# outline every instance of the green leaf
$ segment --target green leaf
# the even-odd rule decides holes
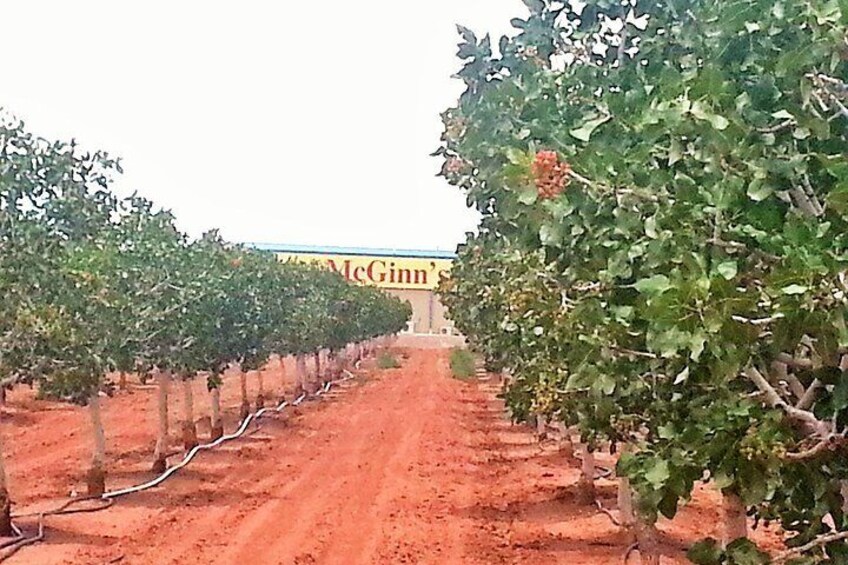
[[[784,110],[780,110],[771,114],[771,116],[777,119],[784,120],[791,120],[795,117],[785,109]]]
[[[538,198],[538,191],[530,189],[532,190],[522,190],[518,197],[519,202],[529,206],[533,205],[537,202]]]
[[[792,284],[782,288],[781,292],[786,295],[798,295],[806,293],[810,289],[806,286],[796,284]]]
[[[542,245],[554,247],[560,244],[563,236],[561,228],[559,224],[544,224],[539,231],[539,235]]]
[[[609,116],[602,116],[596,118],[588,119],[578,128],[570,130],[569,134],[573,137],[581,141],[585,142],[589,141],[593,133],[598,127],[611,119]]]
[[[615,379],[610,376],[606,374],[601,374],[598,378],[595,384],[605,395],[612,395],[616,388],[616,383]]]
[[[706,342],[707,340],[706,335],[700,332],[696,332],[692,337],[690,344],[690,358],[694,361],[698,361],[705,348]]]
[[[658,236],[656,224],[656,217],[651,215],[645,222],[645,233],[649,238],[653,239],[657,239]]]
[[[844,216],[848,215],[848,180],[843,180],[834,186],[834,187],[827,196],[826,199],[828,206]]]
[[[687,558],[697,565],[722,565],[723,553],[719,543],[714,539],[710,538],[696,543],[687,551]]]
[[[658,436],[662,439],[668,440],[675,437],[676,433],[674,426],[670,424],[662,425],[657,428]]]
[[[727,280],[732,280],[737,276],[738,270],[737,263],[733,260],[721,262],[716,268],[717,272],[724,278]]]
[[[772,186],[765,179],[755,178],[748,184],[747,195],[753,202],[760,202],[768,198],[774,191]]]
[[[519,149],[512,147],[507,147],[505,152],[508,160],[511,164],[516,165],[523,165],[527,163],[530,159],[527,154]]]
[[[639,292],[643,294],[655,295],[659,295],[673,288],[669,279],[669,278],[664,275],[655,275],[655,276],[645,279],[639,281],[634,284],[634,288]]]
[[[690,112],[695,118],[709,122],[716,130],[724,130],[729,126],[729,122],[725,117],[713,113],[702,101],[695,101],[691,107]]]
[[[817,24],[822,25],[838,22],[841,16],[841,12],[839,2],[836,0],[830,0],[826,2],[818,2],[814,4],[814,12],[816,16]]]
[[[808,128],[798,127],[793,130],[793,136],[795,139],[802,140],[809,138],[811,134],[810,130]]]
[[[669,161],[669,166],[673,166],[673,165],[681,160],[683,156],[683,150],[679,140],[673,139],[671,142],[668,155]]]
[[[770,557],[759,549],[752,541],[746,538],[742,538],[731,542],[726,549],[726,553],[732,565],[766,565],[771,562]]]
[[[670,467],[668,461],[663,459],[655,460],[651,468],[645,473],[645,480],[649,482],[655,489],[659,489],[663,487],[665,483],[670,477]]]

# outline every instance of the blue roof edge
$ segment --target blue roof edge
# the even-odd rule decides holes
[[[263,243],[252,242],[244,245],[261,250],[282,253],[327,254],[367,256],[396,257],[438,259],[456,259],[456,253],[447,251],[403,249],[329,246],[298,245]]]

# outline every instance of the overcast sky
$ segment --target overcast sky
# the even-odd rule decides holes
[[[135,190],[174,211],[182,228],[193,235],[217,226],[233,241],[452,249],[477,222],[460,192],[434,176],[440,163],[427,155],[438,146],[439,112],[455,102],[462,88],[450,75],[458,69],[456,23],[498,35],[507,31],[509,19],[524,13],[521,0],[349,0],[269,2],[265,0],[215,1],[30,0],[4,3],[2,11],[4,53],[0,105],[27,121],[31,130],[47,138],[76,138],[87,148],[102,148],[123,158],[125,170],[119,192]]]

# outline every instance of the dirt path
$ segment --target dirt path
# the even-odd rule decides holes
[[[556,445],[538,446],[529,430],[506,423],[494,384],[458,381],[449,377],[445,351],[412,350],[400,370],[381,371],[347,384],[327,399],[305,405],[285,420],[269,420],[249,438],[201,455],[190,468],[161,487],[121,499],[113,508],[99,513],[51,518],[46,542],[22,551],[7,564],[109,563],[138,564],[225,564],[238,563],[325,564],[464,563],[595,564],[619,563],[629,541],[593,505],[579,503],[571,486],[577,477],[577,463],[559,452]],[[45,443],[17,449],[12,488],[28,484],[36,494],[58,496],[77,476],[66,467],[88,452],[83,417],[78,410],[39,411],[14,405],[22,417],[29,420],[26,439]],[[122,399],[111,399],[113,467],[112,481],[132,482],[149,477],[144,468],[152,434],[119,416]],[[684,563],[683,550],[689,542],[712,533],[718,517],[713,499],[703,492],[673,525],[663,525],[665,564]],[[605,505],[614,506],[613,482],[599,482]],[[34,463],[30,475],[27,460]]]
[[[469,562],[465,538],[475,519],[455,510],[472,505],[475,495],[473,451],[456,449],[470,432],[462,430],[461,391],[468,386],[447,378],[444,357],[436,352],[413,352],[401,370],[387,371],[339,391],[333,398],[304,406],[289,422],[269,421],[250,439],[230,444],[216,453],[203,454],[188,472],[168,482],[166,486],[128,497],[103,513],[51,518],[48,542],[22,551],[8,563],[104,563],[120,558],[122,563],[416,563]],[[87,448],[83,422],[45,441],[32,460],[39,471],[57,467],[62,458],[75,458]],[[119,451],[137,424],[116,421],[111,433],[114,451]],[[37,414],[56,430],[55,413]],[[12,454],[26,460],[28,452]],[[84,435],[78,445],[75,436]]]

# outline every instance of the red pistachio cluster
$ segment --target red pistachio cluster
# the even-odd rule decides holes
[[[538,192],[540,199],[551,199],[555,198],[564,191],[570,180],[569,175],[571,169],[568,163],[560,161],[558,154],[554,151],[539,151],[536,155],[535,159],[532,165],[532,173]]]

